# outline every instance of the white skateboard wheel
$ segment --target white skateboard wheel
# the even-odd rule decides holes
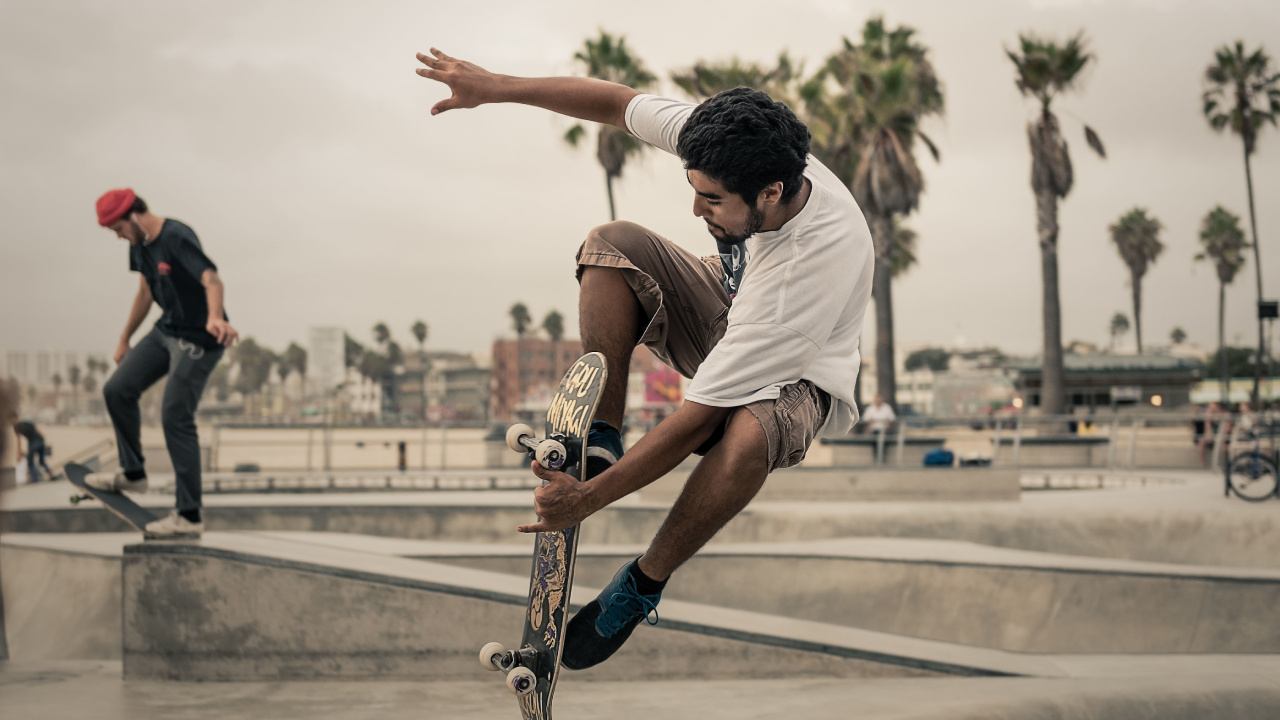
[[[537,447],[535,454],[535,458],[540,465],[549,469],[558,470],[563,466],[567,456],[567,452],[563,444],[555,440],[548,439],[541,442]]]
[[[479,654],[480,663],[486,670],[496,671],[501,670],[500,659],[507,654],[507,650],[501,643],[495,642],[489,642],[482,647]]]
[[[536,676],[534,672],[526,667],[521,666],[513,669],[509,672],[506,678],[506,686],[512,693],[518,696],[524,696],[533,692],[536,686]]]
[[[536,438],[534,431],[531,427],[522,423],[510,426],[506,434],[506,443],[511,450],[518,452],[527,452],[527,448],[519,443],[519,439],[523,436],[527,436],[532,438]]]

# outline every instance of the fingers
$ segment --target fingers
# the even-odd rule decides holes
[[[430,50],[431,53],[441,60],[450,61],[455,61],[455,59],[436,48],[432,47]]]
[[[544,521],[540,521],[539,523],[528,525],[521,525],[517,527],[517,531],[521,533],[530,533],[547,532],[551,531],[551,527]]]
[[[435,104],[431,110],[431,115],[436,115],[458,107],[455,97],[451,97]]]

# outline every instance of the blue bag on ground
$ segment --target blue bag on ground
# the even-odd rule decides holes
[[[940,447],[928,450],[924,455],[923,460],[924,467],[951,467],[954,463],[955,456],[953,452]]]

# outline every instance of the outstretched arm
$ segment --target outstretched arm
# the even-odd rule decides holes
[[[453,58],[433,47],[428,54],[417,53],[417,58],[425,66],[416,71],[420,76],[446,84],[453,96],[436,104],[431,110],[432,116],[452,109],[473,108],[483,104],[510,102],[535,106],[578,119],[612,125],[625,131],[625,111],[632,98],[641,93],[633,88],[597,79],[573,77],[525,78],[491,73],[472,63]]]

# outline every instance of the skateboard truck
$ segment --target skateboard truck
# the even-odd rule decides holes
[[[567,438],[561,434],[557,433],[544,440],[539,441],[531,427],[525,424],[517,424],[510,427],[506,434],[506,444],[514,451],[530,454],[541,466],[558,471],[575,463],[570,461],[570,454],[563,441]]]
[[[89,500],[95,499],[92,495],[85,493],[83,494],[72,494],[69,499],[72,505],[78,505],[79,502]]]
[[[507,671],[506,686],[514,694],[518,696],[528,695],[535,689],[537,678],[530,666],[536,662],[538,653],[535,649],[528,647],[510,652],[501,643],[491,642],[483,646],[479,654],[480,663],[486,669],[493,671]]]

